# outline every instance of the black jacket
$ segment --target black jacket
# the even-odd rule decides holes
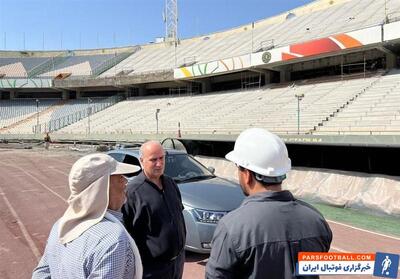
[[[321,214],[314,208],[306,203],[295,199],[289,191],[280,192],[267,192],[247,197],[239,208],[231,212],[221,219],[214,234],[211,253],[206,269],[206,278],[289,278],[295,278],[295,267],[298,252],[305,251],[328,252],[332,238],[332,233],[327,223]],[[311,278],[319,278],[315,276]]]
[[[127,201],[122,210],[124,217],[124,222],[125,226],[135,241],[140,253],[143,265],[168,263],[181,252],[185,244],[186,230],[182,211],[183,207],[180,192],[175,182],[168,176],[162,176],[163,191],[146,178],[143,172],[138,175],[129,181],[127,193]]]

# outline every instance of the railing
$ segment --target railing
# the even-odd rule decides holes
[[[55,66],[62,63],[70,57],[74,55],[72,51],[68,51],[68,52],[61,53],[60,55],[53,57],[50,58],[32,69],[28,72],[27,77],[30,78],[34,77],[41,74],[49,71],[55,68]]]
[[[260,51],[264,51],[269,50],[275,47],[274,42],[274,40],[272,39],[268,39],[270,40],[265,40],[260,42],[260,45],[258,49],[256,49],[256,52]]]
[[[98,76],[116,65],[141,49],[141,47],[139,46],[138,46],[131,51],[125,52],[115,56],[99,65],[99,66],[92,70],[92,76]]]
[[[190,57],[186,57],[184,58],[184,62],[181,66],[180,64],[180,67],[187,67],[192,65],[196,63],[197,62],[196,60],[196,56],[188,56]]]
[[[40,127],[32,126],[32,131],[34,132],[39,130],[40,131],[52,132],[56,131],[90,116],[111,106],[121,101],[123,97],[119,95],[115,95],[108,98],[100,103],[88,103],[88,107],[84,109],[74,113],[55,119],[48,121],[50,122],[39,124]]]

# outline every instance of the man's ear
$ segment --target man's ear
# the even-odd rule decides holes
[[[244,180],[246,184],[247,185],[251,187],[252,187],[252,185],[254,181],[253,181],[254,179],[252,174],[250,170],[246,169],[244,171]]]

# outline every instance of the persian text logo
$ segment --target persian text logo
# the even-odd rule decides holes
[[[329,275],[372,274],[374,269],[375,259],[375,254],[369,253],[329,253],[307,252],[300,252],[298,256],[297,273],[299,275]]]

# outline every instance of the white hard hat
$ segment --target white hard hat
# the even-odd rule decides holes
[[[284,142],[277,136],[264,129],[258,128],[250,128],[242,132],[237,138],[234,146],[234,150],[226,154],[225,158],[244,168],[252,171],[261,176],[273,178],[277,178],[275,182],[280,182],[284,179],[286,174],[291,168],[291,161],[288,156],[288,152]]]

